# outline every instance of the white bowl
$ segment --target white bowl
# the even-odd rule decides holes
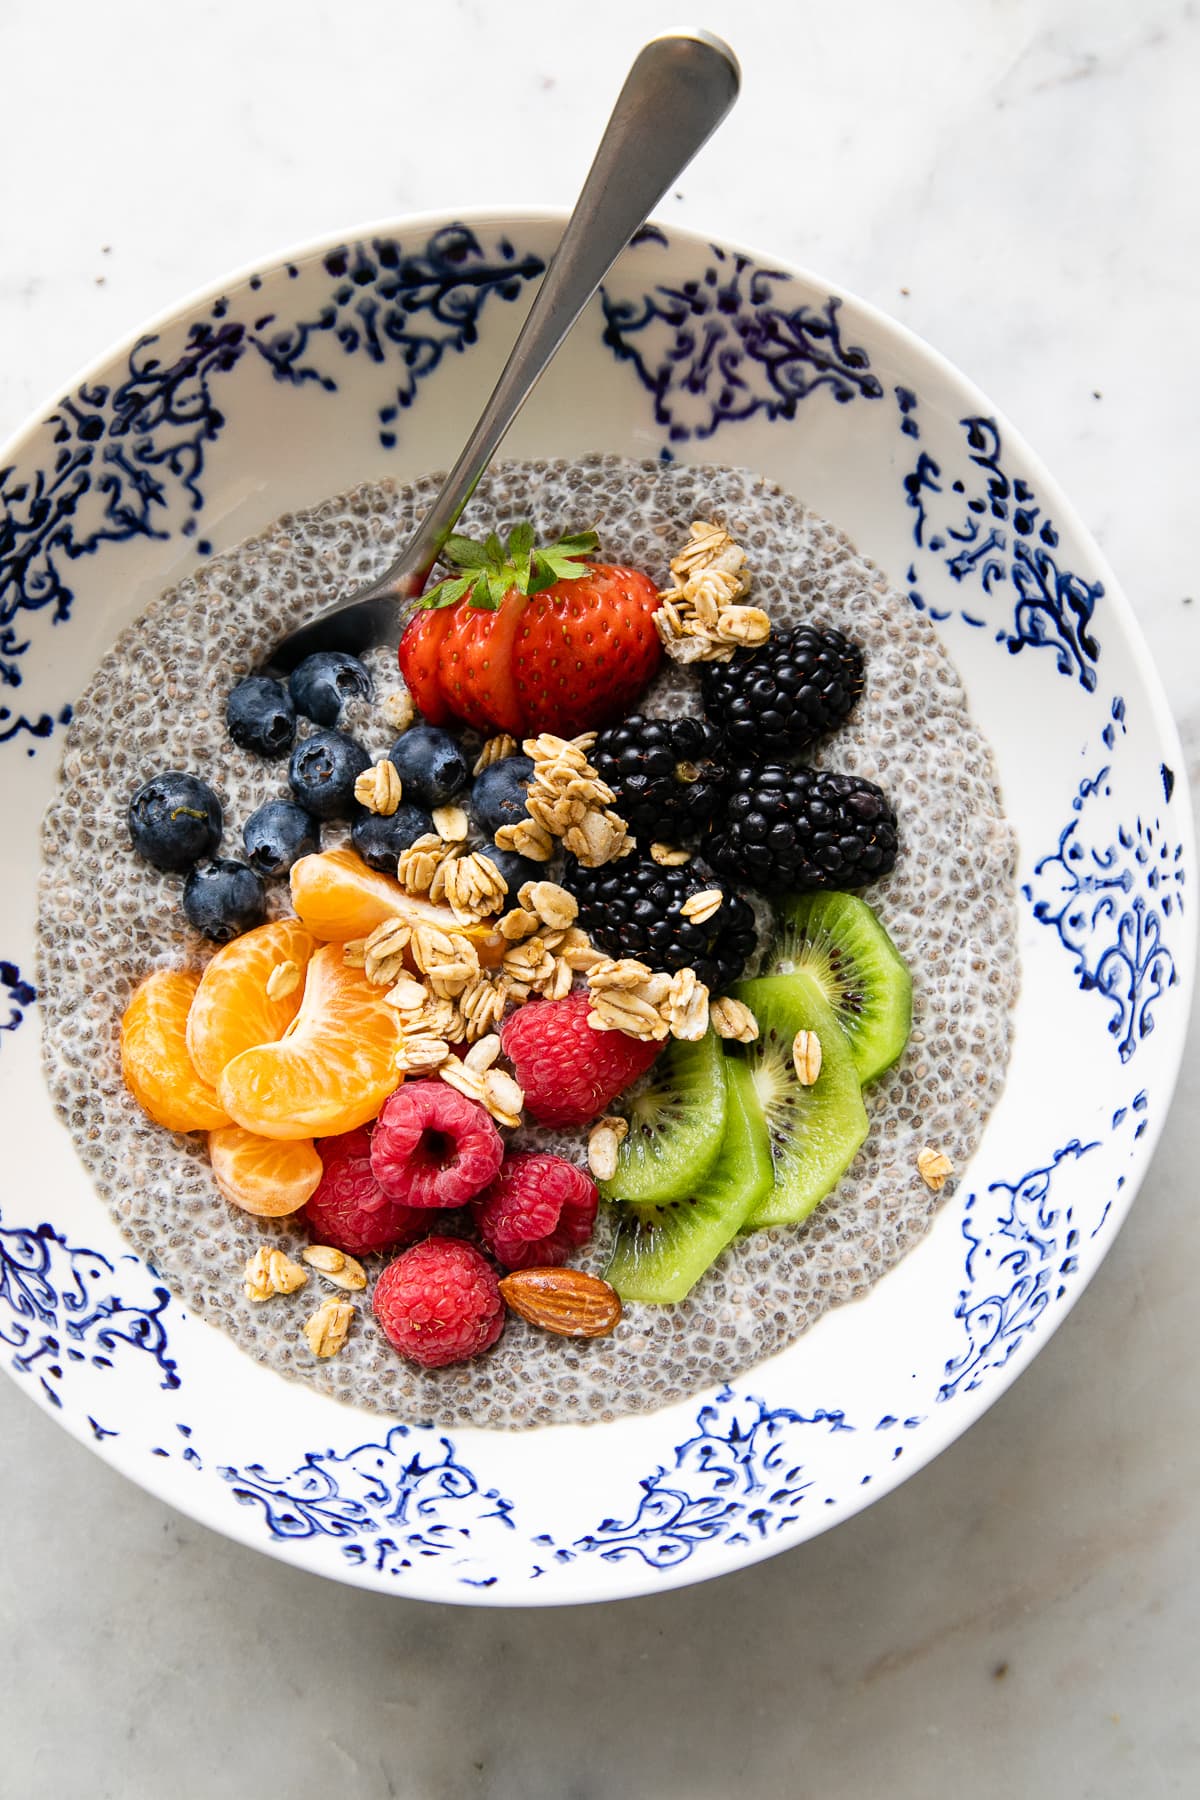
[[[1178,1067],[1195,970],[1188,903],[1196,865],[1179,743],[1131,611],[1095,546],[1043,467],[979,391],[927,346],[868,306],[761,257],[653,226],[625,253],[524,412],[504,448],[515,456],[572,456],[595,450],[755,467],[841,527],[935,623],[994,748],[1020,854],[1022,984],[1010,1077],[974,1158],[925,1239],[861,1301],[828,1313],[792,1347],[726,1388],[648,1415],[513,1434],[381,1422],[282,1380],[185,1310],[118,1235],[52,1110],[40,1069],[38,1009],[31,988],[39,820],[53,788],[61,723],[117,631],[209,551],[233,545],[283,514],[387,473],[404,480],[450,462],[499,368],[563,222],[541,213],[412,219],[306,249],[192,299],[96,364],[0,454],[0,746],[8,877],[0,894],[0,973],[9,1001],[0,1083],[9,1168],[0,1221],[0,1331],[11,1376],[70,1431],[134,1480],[210,1526],[307,1569],[388,1592],[467,1603],[550,1604],[621,1597],[704,1579],[804,1541],[888,1492],[966,1429],[1042,1347],[1099,1265],[1132,1201],[1165,1117]]]

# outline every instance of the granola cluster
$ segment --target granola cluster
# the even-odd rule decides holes
[[[679,664],[729,661],[738,648],[761,646],[770,634],[770,620],[765,610],[742,603],[750,588],[745,552],[723,527],[707,521],[693,521],[686,546],[669,564],[675,585],[660,591],[661,606],[654,615],[655,626],[667,656]]]
[[[496,846],[544,862],[554,855],[556,840],[585,867],[597,867],[630,854],[636,846],[624,820],[611,808],[615,795],[586,759],[597,734],[591,731],[569,741],[548,733],[524,741],[523,749],[535,765],[527,796],[527,819],[503,827],[496,835]]]
[[[593,967],[587,978],[591,999],[588,1022],[595,1031],[619,1031],[642,1040],[663,1041],[669,1036],[692,1041],[704,1037],[709,1024],[709,991],[689,967],[670,975],[652,970],[645,964],[634,959],[604,959]]]

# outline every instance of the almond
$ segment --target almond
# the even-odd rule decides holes
[[[570,1337],[597,1337],[611,1334],[622,1316],[621,1303],[615,1289],[598,1277],[570,1267],[527,1268],[510,1274],[499,1282],[500,1291],[509,1307],[529,1323],[558,1335]]]

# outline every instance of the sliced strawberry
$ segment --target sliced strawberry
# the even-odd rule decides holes
[[[654,583],[639,570],[593,563],[579,579],[558,582],[528,601],[516,637],[513,662],[516,690],[528,733],[549,732],[568,737],[604,724],[634,702],[658,669],[662,651],[652,618],[660,603]]]
[[[452,622],[452,609],[418,610],[406,626],[399,648],[399,667],[415,704],[428,722],[435,725],[444,724],[451,716],[443,694],[440,678],[442,644]]]
[[[503,730],[520,737],[524,735],[524,722],[512,669],[513,643],[528,599],[512,588],[497,612],[460,604],[451,609],[453,623],[441,646],[441,680],[443,695],[456,716],[482,730]]]
[[[425,610],[409,628],[401,645],[401,665],[422,711],[434,723],[443,723],[450,712],[481,730],[505,730],[519,737],[544,730],[571,736],[606,722],[634,702],[658,668],[662,650],[652,619],[660,601],[653,581],[640,571],[586,561],[598,542],[590,530],[537,547],[531,523],[514,526],[505,543],[493,532],[484,543],[451,534],[440,559],[455,572],[436,584],[420,603]]]

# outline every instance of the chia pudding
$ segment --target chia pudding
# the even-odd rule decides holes
[[[226,1203],[215,1185],[202,1134],[172,1135],[144,1115],[121,1079],[121,1018],[137,986],[151,970],[203,968],[213,949],[181,913],[178,881],[132,856],[125,814],[132,792],[162,769],[192,769],[217,789],[230,842],[264,800],[287,797],[285,768],[238,747],[225,732],[225,696],[288,631],[393,560],[441,485],[435,474],[406,487],[381,482],[283,519],[259,537],[214,558],[154,603],[118,639],[74,708],[57,793],[45,817],[38,931],[45,1071],[55,1105],[98,1192],[124,1234],[183,1302],[266,1366],[338,1399],[397,1418],[508,1429],[612,1417],[665,1405],[740,1375],[800,1337],[830,1307],[861,1296],[922,1237],[947,1194],[917,1177],[918,1155],[931,1144],[959,1169],[972,1154],[1005,1080],[1018,975],[1014,836],[1004,816],[990,747],[971,719],[961,680],[930,624],[835,528],[762,478],[741,469],[645,464],[597,454],[577,461],[500,464],[481,480],[464,525],[478,537],[528,517],[542,537],[594,526],[605,557],[661,578],[694,519],[717,519],[749,553],[755,603],[780,628],[811,621],[846,632],[865,652],[867,685],[847,723],[806,760],[881,785],[897,812],[900,859],[866,894],[912,974],[912,1029],[905,1055],[868,1089],[869,1136],[834,1191],[801,1226],[776,1226],[737,1238],[682,1302],[667,1306],[630,1305],[614,1334],[581,1341],[550,1335],[514,1316],[487,1355],[446,1369],[417,1368],[393,1352],[365,1308],[340,1354],[315,1358],[300,1329],[314,1292],[252,1305],[241,1289],[241,1268],[266,1243],[298,1259],[309,1240],[302,1215],[256,1219]],[[665,661],[637,709],[663,719],[700,710],[697,671]],[[396,736],[377,704],[354,697],[339,724],[378,759]],[[521,1124],[509,1142],[583,1163],[588,1133]],[[613,1242],[615,1209],[602,1204],[592,1242],[572,1257],[574,1267],[603,1274]],[[393,653],[367,654],[377,693],[398,687]],[[290,916],[287,882],[268,887],[268,917]],[[329,825],[325,849],[349,839],[346,826]]]

